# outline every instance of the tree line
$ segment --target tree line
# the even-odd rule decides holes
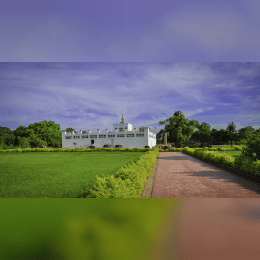
[[[47,120],[37,123],[31,124],[27,127],[21,125],[14,130],[8,129],[10,128],[0,126],[0,148],[5,149],[16,147],[26,148],[31,147],[36,147],[49,146],[58,148],[62,148],[62,133],[60,129],[60,125],[55,123],[54,121],[48,121]]]
[[[161,125],[165,124],[165,128],[160,130],[160,132],[156,134],[157,144],[163,144],[164,142],[165,133],[167,133],[167,143],[173,143],[177,146],[185,143],[191,140],[198,140],[205,145],[214,145],[235,144],[244,144],[254,136],[260,136],[260,129],[256,130],[252,126],[247,126],[236,131],[236,127],[233,122],[229,123],[225,131],[224,129],[218,130],[213,128],[212,131],[210,125],[204,122],[201,124],[195,120],[189,120],[185,118],[182,111],[176,111],[173,116],[163,121],[159,121],[160,126]],[[15,147],[27,148],[28,147],[36,147],[49,146],[58,148],[62,148],[62,132],[60,129],[60,125],[55,123],[54,121],[48,121],[47,120],[32,124],[27,127],[21,125],[14,130],[8,129],[10,128],[0,126],[0,149],[9,149]],[[76,131],[72,128],[68,128],[65,130],[69,132]],[[140,127],[138,131],[144,131],[144,127]]]
[[[167,133],[167,143],[173,143],[177,146],[185,143],[191,140],[196,140],[200,141],[203,145],[218,145],[231,144],[232,147],[234,143],[235,144],[239,145],[247,143],[247,140],[252,138],[252,136],[260,134],[260,127],[257,131],[251,126],[247,126],[236,131],[236,127],[233,122],[229,123],[226,129],[217,130],[213,128],[212,131],[209,124],[204,122],[201,124],[196,120],[189,120],[185,118],[182,111],[176,111],[173,116],[163,121],[159,121],[160,125],[166,124],[164,129],[161,129],[159,133],[156,134],[157,144],[164,144],[165,133]]]

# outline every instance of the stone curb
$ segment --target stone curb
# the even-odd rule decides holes
[[[201,157],[185,152],[183,152],[183,153],[200,160],[204,162],[206,162],[212,165],[223,169],[237,174],[253,181],[260,183],[260,175],[259,177],[251,174],[232,167],[221,164],[218,163],[210,160],[204,159],[201,158]]]

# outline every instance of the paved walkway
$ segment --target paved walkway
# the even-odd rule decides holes
[[[152,194],[152,198],[260,198],[260,184],[246,178],[207,163],[181,152],[159,152],[158,163]]]

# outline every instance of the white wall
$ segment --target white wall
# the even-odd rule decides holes
[[[146,146],[150,146],[150,148],[156,146],[156,133],[146,126],[143,133],[135,130],[133,131],[128,131],[125,128],[123,132],[116,131],[108,133],[107,129],[104,133],[100,133],[100,130],[98,129],[97,133],[86,132],[83,135],[81,130],[77,135],[74,131],[72,133],[68,132],[62,132],[62,148],[70,148],[81,147],[85,148],[91,144],[91,140],[94,140],[94,147],[102,147],[108,144],[112,144],[112,140],[114,140],[114,147],[117,145],[121,145],[125,148],[132,148],[136,147],[143,148]],[[118,135],[124,135],[124,137],[118,137]],[[84,136],[88,136],[88,138],[81,138]],[[101,136],[106,136],[105,138],[101,138]],[[70,139],[66,139],[65,137],[70,137]],[[128,134],[132,137],[127,137]],[[134,137],[131,136],[134,135]]]

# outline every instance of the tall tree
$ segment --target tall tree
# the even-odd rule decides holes
[[[229,133],[228,131],[223,129],[219,130],[213,128],[210,133],[210,136],[208,136],[208,140],[209,140],[208,142],[212,145],[223,145],[228,143],[229,139],[228,133]]]
[[[0,125],[0,143],[1,147],[2,147],[6,145],[8,146],[13,145],[13,131],[10,129],[6,127],[1,127]]]
[[[24,126],[20,126],[13,131],[15,136],[15,144],[19,146],[19,145],[23,145],[20,142],[24,136],[28,142],[29,142],[31,147],[38,147],[43,145],[55,147],[62,147],[62,133],[60,130],[60,126],[59,124],[55,124],[55,122],[51,121],[47,122],[46,120],[38,123],[30,124],[27,128]],[[24,144],[25,140],[24,138],[23,144]],[[20,139],[17,138],[20,137]]]
[[[45,119],[45,121],[39,122],[40,126],[43,130],[42,129],[41,139],[47,142],[48,146],[57,147],[61,147],[62,143],[62,133],[60,129],[60,125],[55,123],[54,121],[49,121],[48,123]],[[33,124],[32,127],[34,128]],[[37,127],[37,124],[36,125]]]
[[[139,132],[143,132],[144,131],[144,127],[139,127]]]
[[[240,142],[240,144],[245,144],[250,137],[255,133],[255,129],[251,126],[247,126],[238,130],[238,135]]]
[[[192,140],[195,136],[197,139],[195,140],[200,140],[203,144],[206,143],[209,145],[210,141],[211,133],[211,126],[208,124],[204,122],[198,127],[199,129],[199,130],[194,132],[193,137],[192,135]]]
[[[182,111],[176,111],[172,117],[163,121],[159,121],[160,125],[168,123],[163,131],[165,133],[169,132],[170,139],[174,140],[176,145],[182,143],[190,138],[194,132],[195,128],[198,128],[200,124],[199,123],[198,121],[194,120],[189,120],[185,118]]]
[[[242,156],[244,156],[249,157],[254,159],[254,161],[259,160],[260,160],[260,131],[256,131],[255,133],[248,138],[245,145],[242,150]],[[256,156],[254,154],[255,152]]]
[[[156,134],[156,136],[157,144],[161,144],[164,143],[164,135],[163,137],[164,132],[162,128],[159,132],[159,133]],[[173,142],[171,141],[169,140],[169,142]]]
[[[228,143],[230,139],[229,135],[229,131],[228,131],[224,129],[219,129],[221,130],[216,132],[217,143],[221,145],[224,145]]]
[[[33,130],[32,135],[36,134],[45,144],[46,142],[48,146],[56,147],[60,147],[61,143],[62,135],[59,124],[55,124],[55,122],[53,121],[46,122],[48,121],[46,120],[43,121],[38,123],[30,124],[28,127],[28,129]]]
[[[233,141],[235,138],[235,134],[237,131],[236,132],[236,127],[233,121],[232,122],[231,124],[230,122],[226,130],[229,131],[229,134],[231,142],[231,147],[233,147]]]
[[[27,148],[31,147],[30,144],[29,139],[24,137],[21,138],[20,136],[17,136],[17,140],[20,147],[23,148]]]
[[[200,135],[198,132],[198,130],[196,130],[192,135],[190,139],[193,140],[197,141],[195,142],[200,142],[201,144]]]

